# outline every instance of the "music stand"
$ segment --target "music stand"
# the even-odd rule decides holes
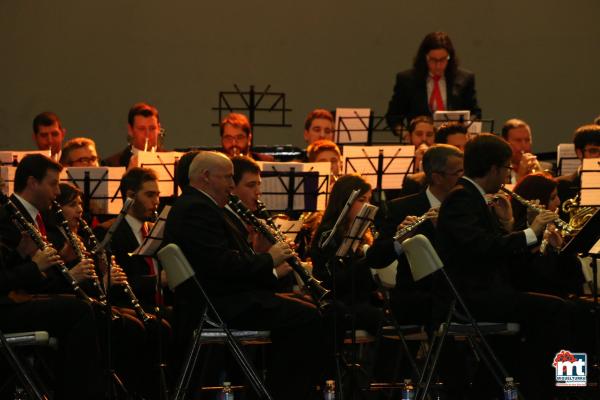
[[[367,108],[337,108],[335,111],[335,128],[334,141],[338,144],[368,144],[369,142],[370,131],[371,109]]]
[[[30,154],[40,154],[51,158],[51,150],[27,150],[21,151],[9,150],[7,151],[0,151],[0,165],[11,165],[16,167],[23,157]]]
[[[83,206],[85,213],[97,214],[118,214],[123,206],[123,202],[120,193],[120,183],[122,175],[125,173],[125,167],[66,167],[61,174],[61,180],[71,183],[83,192]]]
[[[317,163],[277,162],[258,162],[261,168],[262,186],[262,199],[269,210],[290,212],[295,211],[312,211],[325,209],[329,192],[330,163],[324,162]]]
[[[167,152],[142,152],[138,153],[138,166],[140,167],[152,169],[157,174],[160,197],[177,197],[178,193],[178,187],[175,178],[175,171],[178,163],[184,153],[173,151]]]
[[[131,256],[151,257],[158,264],[157,273],[156,292],[161,301],[157,301],[156,314],[156,320],[158,332],[159,378],[161,399],[169,400],[169,390],[166,375],[166,364],[164,354],[164,342],[162,324],[164,310],[162,309],[164,296],[161,277],[162,265],[158,259],[157,254],[161,247],[163,241],[166,222],[171,206],[166,205],[161,212],[148,234],[143,240],[139,247],[129,254]]]
[[[344,160],[344,173],[358,173],[373,187],[377,187],[379,181],[381,181],[381,189],[401,189],[404,178],[409,172],[410,167],[414,164],[415,146],[390,146],[344,146],[343,150]],[[383,157],[381,160],[380,153]]]
[[[557,170],[559,176],[565,175],[569,175],[577,171],[581,164],[581,160],[579,160],[575,151],[575,147],[573,143],[560,143],[557,147]]]
[[[594,158],[592,159],[584,159],[582,165],[581,173],[580,206],[588,206],[596,207],[600,206],[600,158]]]
[[[263,91],[256,91],[254,85],[250,85],[249,90],[241,91],[237,84],[234,84],[235,91],[219,91],[218,107],[213,107],[212,110],[218,111],[218,121],[211,126],[219,126],[223,116],[223,112],[229,113],[236,112],[247,112],[249,121],[252,128],[259,126],[262,127],[291,127],[291,124],[286,122],[286,113],[292,110],[286,106],[286,95],[282,92],[270,92],[271,84],[267,85]],[[259,115],[264,118],[275,115],[280,119],[275,119],[271,122],[256,121]]]

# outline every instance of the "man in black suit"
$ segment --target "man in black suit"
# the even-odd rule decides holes
[[[137,155],[141,151],[163,151],[159,138],[162,132],[159,115],[157,108],[147,103],[136,103],[130,109],[128,115],[128,139],[129,145],[121,151],[108,157],[102,161],[102,166],[120,166],[129,167],[132,157]]]
[[[310,397],[326,363],[324,348],[332,343],[316,310],[301,303],[277,296],[273,290],[279,278],[286,276],[292,270],[285,261],[292,255],[292,250],[287,243],[274,244],[266,253],[256,254],[224,209],[234,185],[232,163],[224,154],[213,152],[202,152],[193,159],[189,172],[190,183],[177,200],[169,215],[165,230],[165,241],[178,244],[194,268],[196,275],[214,303],[217,310],[231,328],[271,330],[273,343],[272,360],[269,370],[268,384],[275,399],[305,399]],[[200,304],[188,297],[191,304],[189,318],[199,318]]]
[[[537,244],[546,226],[557,216],[548,210],[540,212],[528,228],[522,231],[513,231],[512,209],[507,198],[500,195],[488,204],[489,195],[497,193],[510,174],[512,151],[510,146],[505,140],[490,134],[481,134],[466,144],[464,162],[465,174],[441,204],[437,225],[437,247],[446,268],[475,318],[480,320],[511,321],[520,323],[527,342],[526,352],[529,377],[522,380],[524,391],[527,398],[550,398],[553,374],[550,365],[555,354],[562,348],[569,348],[570,332],[568,310],[561,299],[518,292],[509,281],[509,269],[515,257],[525,254],[529,247]],[[436,306],[439,319],[448,311],[449,297],[442,296]],[[446,283],[434,281],[434,286],[439,285],[437,293],[445,293]]]
[[[575,132],[573,140],[577,157],[581,160],[588,158],[600,158],[600,125],[591,124],[579,127]],[[581,171],[579,170],[572,174],[561,176],[557,178],[558,186],[558,196],[562,203],[569,199],[571,199],[578,195],[581,185]],[[563,216],[567,218],[568,216]]]
[[[415,58],[413,68],[397,74],[394,92],[389,104],[386,116],[389,127],[396,132],[408,121],[417,116],[424,115],[433,115],[434,111],[451,110],[470,110],[473,116],[481,118],[481,110],[478,105],[476,95],[474,74],[458,67],[458,63],[453,45],[446,32],[434,32],[427,35],[422,42]]]
[[[396,286],[391,292],[391,302],[396,318],[402,323],[419,323],[426,324],[430,322],[431,290],[431,279],[425,279],[418,282],[413,281],[409,266],[401,246],[401,242],[414,234],[422,233],[433,241],[434,237],[434,222],[437,216],[437,210],[444,199],[462,175],[463,171],[463,153],[453,146],[445,145],[434,145],[428,149],[423,158],[423,165],[427,183],[424,190],[418,193],[390,201],[388,206],[389,218],[379,228],[379,235],[367,254],[368,259],[374,267],[383,267],[398,259]],[[408,234],[394,241],[393,237],[398,230],[414,224],[417,218],[427,213],[430,218]]]
[[[37,330],[45,330],[58,339],[59,347],[56,398],[72,399],[87,398],[102,399],[100,362],[96,335],[97,329],[93,311],[90,305],[70,295],[47,295],[55,292],[70,293],[65,279],[52,268],[60,259],[56,251],[50,247],[40,251],[30,238],[21,234],[16,227],[6,209],[2,207],[0,211],[0,328],[4,333]],[[43,155],[35,154],[24,157],[18,165],[15,175],[15,192],[10,199],[26,220],[41,233],[45,233],[45,225],[41,214],[45,213],[58,193],[59,173],[63,167]],[[93,266],[87,261],[86,272],[90,277],[93,273]]]

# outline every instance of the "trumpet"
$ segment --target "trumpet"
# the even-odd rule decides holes
[[[61,228],[61,232],[65,237],[74,251],[78,263],[86,258],[82,245],[70,227],[68,222],[63,213],[61,206],[55,200],[51,204]],[[106,305],[106,293],[97,275],[92,281],[92,284],[98,294],[98,300],[101,305]]]
[[[49,245],[36,227],[26,219],[10,199],[8,196],[0,192],[0,204],[4,206],[7,211],[20,232],[29,236],[33,241],[38,249],[43,250],[51,245]],[[81,288],[75,279],[70,274],[64,261],[60,260],[56,265],[61,275],[65,278],[75,294],[88,303],[94,303],[95,301],[86,294]]]
[[[410,233],[426,221],[434,217],[430,215],[428,210],[427,212],[420,216],[412,223],[408,225],[403,228],[399,229],[393,237],[394,240],[401,242],[400,238],[401,239],[405,239],[408,234]]]
[[[262,234],[267,240],[273,244],[286,240],[284,236],[278,229],[274,229],[256,217],[252,213],[241,201],[236,195],[230,195],[228,204],[239,217],[254,228],[258,232]],[[302,265],[300,260],[297,256],[293,256],[286,260],[290,266],[299,276],[313,300],[318,306],[321,311],[327,308],[332,304],[327,298],[330,291],[322,286],[320,281],[313,277]],[[262,212],[266,212],[265,208]]]
[[[142,320],[145,325],[151,318],[144,310],[141,305],[138,298],[137,298],[128,282],[123,285],[123,290],[128,297],[131,305],[138,316]],[[94,233],[85,220],[81,219],[80,222],[82,230],[87,237],[91,248],[98,249],[98,241]],[[99,264],[105,268],[105,269],[113,267],[115,264],[113,260],[109,263],[105,249],[103,248],[94,253],[98,258]]]
[[[539,213],[545,210],[544,208],[538,205],[531,201],[527,200],[518,194],[502,186],[500,189],[501,190],[509,195],[529,210]],[[563,220],[557,215],[555,219],[552,221],[561,232],[561,235],[563,236],[572,235],[573,231],[572,227],[568,223]]]

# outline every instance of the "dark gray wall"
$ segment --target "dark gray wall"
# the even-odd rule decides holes
[[[552,150],[559,141],[569,141],[575,126],[591,121],[600,111],[598,67],[600,63],[600,25],[597,20],[600,9],[599,1],[444,1],[434,8],[430,2],[384,1],[247,1],[211,2],[198,0],[162,1],[105,0],[98,3],[84,0],[0,0],[1,95],[0,100],[0,148],[31,148],[31,120],[36,113],[51,109],[60,115],[70,137],[84,135],[96,139],[102,156],[110,154],[125,145],[126,113],[131,104],[145,99],[159,108],[169,147],[218,144],[218,130],[210,126],[218,117],[213,110],[219,91],[232,89],[232,84],[264,86],[287,93],[293,128],[256,128],[256,143],[291,143],[301,145],[302,122],[307,112],[316,107],[372,107],[379,115],[385,112],[397,71],[409,67],[421,38],[431,30],[445,30],[451,34],[463,67],[477,72],[477,87],[484,116],[500,122],[514,116],[528,120],[534,129],[536,151]]]

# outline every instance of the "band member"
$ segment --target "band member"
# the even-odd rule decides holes
[[[343,167],[342,164],[342,156],[339,147],[332,141],[325,139],[321,139],[310,144],[307,149],[308,162],[329,162],[331,165],[331,177],[334,182],[341,175]]]
[[[432,118],[428,116],[417,116],[411,120],[408,129],[408,143],[415,146],[414,170],[418,171],[413,174],[407,174],[403,181],[402,188],[399,193],[399,196],[405,196],[419,192],[425,188],[425,175],[422,170],[422,158],[427,149],[434,144],[435,138],[435,132]]]
[[[510,183],[515,183],[528,174],[542,171],[552,166],[546,165],[542,166],[535,155],[531,153],[532,151],[532,134],[530,126],[524,121],[517,119],[510,119],[504,123],[501,133],[503,138],[510,144],[513,152],[511,162],[512,168],[511,172]]]
[[[147,103],[136,103],[130,109],[128,115],[128,139],[129,145],[121,151],[103,160],[101,165],[110,166],[121,166],[128,167],[131,163],[132,156],[136,156],[140,151],[162,151],[163,149],[159,139],[162,131],[159,115],[157,108]]]
[[[66,279],[55,272],[55,267],[60,258],[56,250],[49,246],[42,250],[38,249],[29,236],[23,235],[18,231],[6,209],[1,207],[0,215],[0,328],[4,333],[26,331],[45,330],[58,339],[58,365],[55,398],[71,399],[89,398],[98,400],[104,397],[101,385],[102,373],[96,333],[98,328],[90,305],[72,296],[48,295],[49,290],[65,293]],[[51,159],[35,153],[22,158],[15,174],[15,192],[10,199],[28,222],[41,234],[45,232],[45,226],[40,212],[46,212],[58,193],[59,172],[63,168]],[[90,270],[92,266],[86,261],[86,270]],[[54,290],[58,287],[64,290]]]
[[[291,269],[285,260],[292,256],[292,250],[286,242],[275,243],[266,253],[256,254],[250,247],[236,225],[225,212],[224,208],[234,187],[232,162],[223,153],[201,152],[193,160],[189,171],[190,183],[177,200],[168,217],[165,232],[165,242],[175,242],[182,250],[194,269],[198,278],[220,314],[229,327],[241,329],[266,329],[271,331],[273,351],[267,381],[274,398],[289,399],[307,399],[327,363],[325,347],[333,343],[324,338],[330,331],[325,329],[316,309],[295,301],[275,295],[273,289],[278,279],[290,273]],[[198,301],[193,301],[188,312],[189,318],[198,322],[200,309]],[[178,303],[176,307],[185,307],[184,303]]]
[[[511,271],[516,286],[521,290],[552,294],[566,298],[570,295],[582,296],[583,290],[584,278],[579,260],[575,254],[558,253],[566,239],[554,223],[550,223],[546,226],[541,244],[530,249],[530,256],[523,258],[523,262]],[[539,206],[556,213],[560,205],[560,201],[557,194],[557,184],[555,180],[542,173],[527,175],[516,184],[514,192],[532,203],[539,202]],[[527,211],[527,207],[513,198],[511,200],[516,229],[525,229],[536,214]]]
[[[324,109],[315,109],[308,114],[305,120],[304,128],[304,139],[308,146],[318,140],[328,140],[332,141],[335,129],[334,128],[334,119],[332,114],[328,111]]]
[[[447,122],[439,126],[436,131],[435,142],[439,144],[448,144],[456,147],[463,152],[465,145],[468,140],[468,136],[467,127],[463,124],[459,122]]]
[[[253,136],[252,132],[252,128],[248,119],[245,115],[237,113],[230,113],[224,117],[220,124],[220,131],[222,152],[230,157],[238,155],[247,155],[257,160],[266,161],[273,161],[273,157],[265,154],[256,153],[252,151]]]
[[[426,278],[417,282],[413,281],[408,263],[401,247],[402,241],[415,234],[423,234],[434,243],[435,237],[435,229],[434,225],[441,203],[456,184],[463,173],[463,153],[454,146],[439,144],[429,148],[423,158],[423,164],[427,185],[425,190],[419,193],[396,199],[389,202],[388,209],[390,218],[382,223],[378,229],[379,235],[367,254],[370,265],[383,268],[398,259],[396,279],[396,286],[390,293],[392,309],[397,320],[402,323],[410,323],[429,324],[431,315],[431,298],[432,282],[430,278]],[[422,223],[397,239],[393,238],[397,232],[414,224],[418,218],[426,215],[427,219]]]
[[[348,319],[354,318],[357,329],[365,329],[376,335],[383,318],[383,311],[375,305],[374,298],[375,285],[362,246],[372,244],[373,239],[370,230],[366,232],[359,245],[357,253],[344,258],[343,262],[338,262],[335,255],[344,238],[349,232],[352,223],[365,203],[369,203],[371,196],[371,186],[361,177],[357,175],[345,175],[336,181],[333,187],[327,208],[314,237],[311,247],[311,256],[313,264],[313,273],[316,278],[323,281],[324,286],[333,289],[336,300],[346,306]],[[336,234],[331,245],[324,249],[319,248],[319,244],[322,234],[332,229],[352,191],[357,189],[361,192],[351,206],[345,219]]]
[[[123,199],[130,198],[135,200],[124,219],[113,235],[110,245],[110,249],[117,262],[123,269],[133,290],[145,309],[153,309],[161,300],[161,294],[157,288],[158,282],[156,261],[149,257],[128,255],[140,245],[151,229],[149,221],[153,219],[159,204],[159,196],[158,179],[154,171],[144,168],[135,167],[130,169],[122,176],[120,189]],[[102,238],[115,220],[111,220],[100,225],[97,229],[98,236]],[[161,279],[162,289],[167,286],[167,276],[162,270]],[[119,304],[126,306],[128,303],[127,299],[123,299],[124,303]]]
[[[60,164],[66,167],[99,167],[99,158],[96,149],[95,142],[88,138],[80,137],[78,138],[73,138],[66,142],[62,150],[60,160]]]
[[[61,152],[62,144],[66,131],[62,126],[60,119],[54,112],[43,112],[35,117],[33,121],[33,139],[39,150],[51,150],[51,158],[54,160],[59,160],[61,156]]]
[[[468,142],[465,149],[464,164],[465,174],[441,204],[437,225],[437,240],[440,256],[448,273],[476,319],[494,321],[511,321],[520,323],[528,344],[523,355],[528,364],[527,371],[520,375],[524,394],[529,398],[551,398],[554,374],[549,362],[560,349],[570,344],[571,337],[568,310],[562,299],[535,295],[518,291],[509,281],[509,268],[515,257],[521,257],[528,252],[529,247],[539,243],[545,228],[556,216],[553,212],[546,210],[539,213],[533,220],[529,228],[518,231],[513,229],[514,222],[509,200],[502,195],[488,206],[488,195],[497,193],[510,174],[512,151],[510,145],[499,137],[488,134],[481,134]],[[433,283],[439,296],[434,302],[434,312],[438,321],[445,317],[451,300],[447,285],[441,280]]]

